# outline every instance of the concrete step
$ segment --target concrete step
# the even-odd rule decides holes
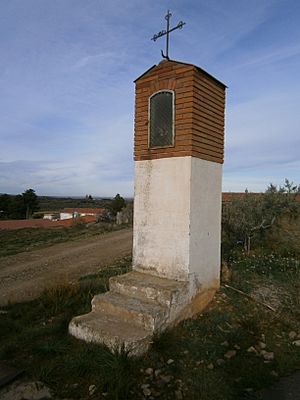
[[[135,271],[130,272],[119,276],[111,277],[109,281],[110,291],[116,293],[124,294],[124,295],[140,299],[147,299],[151,301],[155,301],[160,304],[169,308],[174,304],[180,303],[188,292],[188,283],[159,277]]]
[[[127,351],[132,355],[140,355],[146,352],[151,342],[152,332],[132,323],[128,322],[104,312],[97,311],[93,311],[87,314],[73,318],[69,325],[69,333],[77,338],[90,342],[104,344],[112,350],[120,351],[123,347]]]
[[[92,310],[105,313],[121,319],[127,323],[132,323],[142,327],[153,332],[165,327],[167,323],[169,315],[169,311],[167,307],[160,304],[155,301],[150,301],[146,298],[142,299],[136,297],[132,297],[119,293],[110,291],[104,294],[95,295],[92,301]]]

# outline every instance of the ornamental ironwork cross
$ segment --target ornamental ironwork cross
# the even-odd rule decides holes
[[[169,28],[170,18],[172,15],[168,9],[168,11],[165,17],[165,18],[167,22],[167,30],[163,30],[156,34],[150,39],[154,41],[155,41],[159,38],[165,35],[166,35],[166,54],[165,56],[162,50],[161,51],[162,57],[169,60],[169,33],[177,29],[182,29],[183,27],[186,23],[182,21],[181,21],[174,27],[170,29]]]

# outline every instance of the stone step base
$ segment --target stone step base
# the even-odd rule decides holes
[[[110,291],[126,295],[132,297],[150,301],[154,301],[161,305],[169,307],[173,304],[180,302],[182,298],[187,295],[189,286],[188,282],[185,282],[162,278],[152,275],[135,271],[133,271],[128,273],[110,278],[109,283]]]
[[[147,330],[153,331],[153,332],[160,329],[168,323],[169,311],[167,307],[161,305],[154,301],[150,301],[146,298],[142,299],[125,295],[111,291],[95,296],[92,301],[92,310],[94,311],[106,313],[122,319],[125,322],[137,325]]]
[[[113,351],[120,351],[123,349],[133,355],[140,355],[146,352],[150,344],[153,332],[142,328],[129,322],[126,322],[116,316],[102,312],[93,311],[87,314],[73,318],[69,325],[69,333],[77,338],[85,341],[103,344],[110,348]]]
[[[203,309],[213,297],[214,290],[199,291],[191,298],[189,282],[180,282],[154,276],[136,271],[110,278],[110,291],[104,294],[96,295],[92,301],[92,311],[88,314],[73,318],[69,325],[69,332],[74,336],[89,342],[103,343],[113,350],[123,347],[132,355],[140,355],[147,351],[152,337],[155,332],[160,332],[166,328],[194,315]]]

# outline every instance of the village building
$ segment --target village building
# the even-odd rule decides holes
[[[43,217],[44,220],[57,221],[60,219],[60,213],[58,212],[44,212]]]
[[[96,217],[101,215],[105,212],[105,208],[65,208],[60,213],[60,220],[83,217],[84,216],[92,216]]]

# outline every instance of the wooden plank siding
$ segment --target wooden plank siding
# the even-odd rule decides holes
[[[219,163],[223,163],[224,155],[224,124],[225,86],[204,71],[193,65],[180,63],[173,61],[163,61],[136,80],[135,101],[135,114],[134,157],[135,161],[172,157],[192,156]],[[148,108],[149,96],[160,90],[173,90],[175,94],[175,113],[174,118],[175,128],[174,146],[152,149],[148,148]]]

